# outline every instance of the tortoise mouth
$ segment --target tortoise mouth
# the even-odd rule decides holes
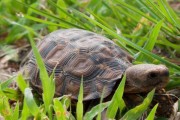
[[[164,88],[167,84],[169,80],[169,77],[164,77],[160,79],[158,79],[154,82],[150,82],[147,84],[147,88],[149,86],[156,87],[157,89],[162,88]]]
[[[126,84],[125,87],[125,93],[146,93],[150,92],[153,88],[156,88],[158,90],[163,88],[167,85],[168,81],[168,78],[164,79],[163,80],[159,79],[153,82],[152,81],[148,82],[147,81],[141,84],[141,85],[140,87],[138,83],[138,85],[134,84]]]
[[[151,81],[146,84],[146,87],[152,86],[155,87],[160,85],[161,83],[162,85],[162,80],[158,80],[154,81]]]
[[[148,84],[142,88],[145,88],[145,91],[144,92],[148,93],[149,92],[154,88],[157,90],[164,88],[167,84],[167,82],[160,80],[156,80],[158,81]],[[143,91],[143,90],[142,89],[142,91]]]

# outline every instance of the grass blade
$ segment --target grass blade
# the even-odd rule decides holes
[[[94,17],[105,26],[109,28],[109,29],[113,29],[111,28],[113,27],[108,24],[102,19],[97,15],[90,10],[87,10],[89,13],[93,15],[93,17]]]
[[[33,115],[34,116],[36,117],[38,114],[39,112],[40,114],[40,110],[35,101],[33,97],[33,95],[30,89],[31,88],[26,88],[24,92],[25,98],[25,102],[27,105],[29,109],[29,110]]]
[[[145,17],[146,18],[156,24],[158,21],[155,19],[149,16],[142,12],[138,9],[132,6],[127,4],[127,3],[120,1],[116,0],[116,2],[120,4],[121,6],[129,9],[135,12],[141,16]],[[171,33],[173,33],[173,31],[167,27],[163,25],[162,27],[166,30],[170,32]]]
[[[23,74],[18,74],[17,79],[17,81],[16,81],[20,90],[22,91],[23,94],[25,89],[25,88],[29,87],[28,86],[25,81],[22,75]]]
[[[66,120],[66,109],[65,111],[62,104],[59,100],[59,99],[56,98],[53,100],[54,104],[54,108],[57,120]]]
[[[24,17],[30,20],[31,20],[41,23],[48,25],[54,26],[58,26],[64,28],[70,28],[62,24],[59,24],[52,22],[44,20],[34,17],[28,15],[24,15]]]
[[[162,20],[158,22],[152,30],[152,31],[150,35],[149,39],[144,47],[144,49],[148,50],[149,51],[153,50],[155,44],[160,31],[161,27],[163,23],[163,20]]]
[[[99,111],[101,113],[103,111],[109,106],[111,102],[107,102],[105,103],[101,103],[92,108],[91,110],[84,115],[83,119],[86,120],[93,120],[94,117],[98,115]]]
[[[51,112],[49,111],[49,107],[52,102],[54,96],[55,90],[55,81],[50,79],[50,78],[46,70],[46,69],[43,59],[41,57],[40,53],[39,53],[37,48],[36,47],[32,37],[30,33],[29,36],[29,37],[33,52],[35,56],[38,67],[40,70],[40,78],[42,83],[43,91],[43,100],[45,104],[45,108],[47,112],[48,111],[50,115]]]
[[[11,78],[1,83],[0,84],[1,88],[0,86],[1,89],[0,90],[4,90],[4,89],[8,88],[8,87],[13,81],[13,79],[14,77]],[[0,79],[0,81],[1,81],[1,80]]]
[[[151,111],[146,119],[147,120],[154,120],[155,115],[158,105],[159,104],[156,104]]]
[[[18,120],[19,116],[19,109],[20,105],[19,107],[19,102],[17,102],[15,107],[13,111],[12,110],[13,115],[12,113],[12,117],[14,120]]]
[[[58,4],[55,4],[53,1],[49,0],[48,1],[49,3],[58,9],[61,13],[62,14],[63,14],[68,17],[71,18],[72,21],[76,21],[76,22],[80,24],[78,25],[84,26],[82,27],[88,30],[90,30],[92,29],[88,27],[90,26],[88,26],[79,20],[75,18],[77,17],[75,17],[67,12],[67,11],[64,10],[66,9]],[[62,2],[64,0],[58,0]],[[66,19],[67,19],[67,18],[66,17]]]
[[[14,100],[18,100],[20,96],[19,92],[16,90],[12,88],[7,88],[3,90],[3,92],[9,99]]]
[[[31,114],[29,109],[26,103],[26,100],[24,98],[23,105],[23,106],[21,114],[20,120],[27,120],[27,119]]]
[[[32,33],[37,36],[39,36],[39,34],[34,31],[31,27],[17,23],[16,21],[13,21],[7,18],[4,18],[6,21],[13,25],[15,25],[19,26],[23,28],[28,32]]]
[[[157,55],[154,54],[144,49],[132,42],[119,35],[115,32],[112,30],[111,30],[95,20],[94,20],[91,18],[78,11],[74,9],[73,10],[73,11],[78,13],[79,14],[83,17],[87,19],[93,23],[97,25],[104,30],[109,34],[113,36],[113,37],[118,39],[117,41],[120,45],[124,46],[123,45],[122,43],[124,42],[133,48],[137,50],[142,52],[144,54],[160,61],[165,64],[170,66],[178,70],[180,70],[180,67],[164,59],[163,59]]]
[[[149,92],[147,96],[144,100],[143,103],[128,111],[121,119],[122,120],[135,120],[139,118],[142,114],[148,107],[151,102],[152,101],[155,90],[154,88],[150,93]]]
[[[158,6],[155,5],[152,0],[141,0],[137,2],[141,3],[139,4],[143,4],[141,5],[146,7],[145,8],[148,12],[149,13],[153,16],[152,17],[157,19],[160,20],[165,17],[163,15],[162,13],[158,7]]]
[[[160,9],[161,9],[162,13],[164,13],[167,20],[169,20],[170,23],[179,28],[180,28],[180,24],[178,16],[176,15],[172,9],[168,4],[166,0],[158,0],[157,2]]]
[[[104,96],[105,89],[104,87],[101,95],[99,110],[98,113],[96,120],[101,120],[101,114],[102,110],[101,112],[103,106],[102,105],[103,100]]]
[[[0,91],[0,114],[7,120],[11,120],[12,118],[12,114],[9,103],[8,98],[4,95],[2,91]]]
[[[40,10],[37,9],[24,3],[17,0],[15,0],[16,2],[24,6],[32,9],[32,11],[33,9],[35,13],[43,16],[54,20],[60,21],[69,26],[70,27],[74,27],[83,29],[83,27],[77,25],[62,19],[53,14],[51,14],[47,12]]]
[[[52,1],[51,0],[48,0],[49,3],[51,2],[54,3],[54,6],[57,8],[56,10],[57,10],[57,13],[59,14],[59,17],[66,19],[67,18],[67,14],[64,11],[59,10],[57,6],[61,6],[62,8],[66,8],[66,3],[64,2],[64,0],[57,0],[56,4]],[[57,5],[56,7],[55,5]],[[53,4],[52,5],[53,5]]]
[[[77,105],[76,110],[77,120],[82,120],[83,118],[83,77],[82,75],[81,82],[81,83],[79,92]]]
[[[124,89],[125,82],[126,78],[126,75],[125,75],[122,80],[117,89],[115,92],[115,94],[114,94],[110,104],[108,108],[107,109],[107,117],[112,119],[116,117],[115,116],[117,112],[117,111],[119,107],[121,113],[122,111],[125,107],[125,103],[122,97],[123,97]]]
[[[144,47],[144,49],[149,50],[147,51],[152,51],[154,47],[158,36],[160,31],[160,29],[163,23],[163,20],[162,20],[158,22],[152,30],[151,34],[150,34],[149,38]],[[139,54],[139,56],[135,59],[141,61],[146,60],[150,60],[146,58],[148,57],[143,54]]]

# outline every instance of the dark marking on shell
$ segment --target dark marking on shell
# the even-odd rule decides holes
[[[82,75],[83,75],[84,95],[84,100],[88,100],[93,99],[100,98],[104,87],[105,91],[104,97],[108,96],[112,91],[114,86],[117,81],[121,80],[122,75],[127,68],[132,64],[129,58],[129,55],[120,48],[112,41],[104,37],[94,33],[85,30],[75,29],[67,29],[65,30],[59,30],[49,34],[38,44],[38,48],[43,59],[45,63],[46,68],[49,74],[52,74],[53,69],[55,68],[56,95],[59,96],[67,94],[71,94],[73,99],[77,99],[78,94],[79,92],[79,88]],[[39,72],[33,54],[32,54],[28,63],[29,69],[29,73],[31,78],[30,81],[31,85],[36,88],[37,92],[41,91],[41,82],[39,78]]]

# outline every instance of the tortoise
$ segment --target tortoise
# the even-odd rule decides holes
[[[100,98],[104,88],[104,93],[103,97],[106,98],[113,92],[116,90],[116,86],[121,82],[122,76],[126,73],[125,95],[127,93],[135,94],[138,93],[147,93],[154,88],[159,89],[164,88],[168,82],[169,78],[169,73],[168,68],[164,65],[147,64],[143,64],[133,65],[132,63],[133,59],[132,56],[122,49],[112,41],[110,39],[89,31],[80,29],[73,28],[71,29],[62,29],[55,31],[44,37],[44,39],[38,43],[38,49],[43,59],[46,69],[50,75],[55,67],[55,96],[71,95],[72,100],[77,100],[80,86],[81,78],[83,75],[83,82],[84,96],[83,101],[88,101]],[[29,56],[29,60],[26,64],[25,72],[29,74],[26,77],[30,83],[31,87],[37,92],[41,94],[42,90],[41,82],[39,76],[39,70],[37,66],[35,58],[32,51]]]

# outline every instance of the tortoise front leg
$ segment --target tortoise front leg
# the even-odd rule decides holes
[[[159,89],[161,90],[156,90],[151,106],[152,107],[156,104],[158,103],[158,107],[156,113],[157,116],[169,118],[173,115],[174,115],[174,105],[175,101],[173,96],[169,96],[164,89]]]

